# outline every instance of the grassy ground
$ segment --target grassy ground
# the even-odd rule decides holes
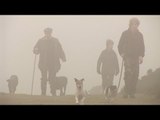
[[[0,94],[0,105],[76,105],[75,103],[75,99],[74,95],[59,96],[55,97],[49,96],[43,96],[33,95],[35,96],[19,94],[14,95],[4,94]],[[100,95],[90,95],[86,97],[85,104],[88,105],[160,105],[160,99],[157,99],[154,97],[149,96],[145,95],[136,95],[138,96],[134,99],[128,98],[129,99],[124,99],[120,96],[118,96],[110,103],[107,102],[107,100],[105,100],[104,96]]]

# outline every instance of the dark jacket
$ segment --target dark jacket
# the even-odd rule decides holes
[[[102,51],[99,57],[97,64],[97,71],[98,71],[100,70],[103,76],[103,74],[115,75],[119,73],[119,66],[117,56],[115,52],[114,51],[114,50],[109,51],[109,50],[106,49]],[[102,69],[101,67],[102,65]]]
[[[39,68],[42,69],[46,69],[55,70],[53,71],[58,72],[60,69],[60,59],[64,60],[65,62],[66,58],[64,52],[58,39],[57,39],[53,37],[52,37],[49,39],[48,39],[45,37],[44,37],[39,40],[38,41],[35,46],[35,47],[33,48],[38,50],[38,54],[40,54],[39,59]]]
[[[144,57],[145,49],[144,43],[143,36],[141,32],[137,31],[134,33],[133,34],[129,28],[128,30],[124,31],[121,36],[118,46],[118,50],[120,55],[123,54],[127,57],[139,58],[138,57],[140,56]]]

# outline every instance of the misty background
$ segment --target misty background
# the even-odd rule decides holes
[[[19,83],[17,87],[16,93],[25,94],[31,94],[31,89],[32,79],[34,60],[34,55],[32,51],[34,46],[38,40],[44,36],[43,32],[44,28],[49,27],[53,28],[53,32],[52,36],[58,38],[65,52],[67,61],[65,63],[61,62],[61,68],[57,75],[58,76],[66,76],[68,79],[66,94],[74,94],[76,89],[75,84],[74,77],[79,79],[84,78],[84,89],[89,90],[93,87],[102,84],[101,76],[97,74],[96,67],[98,58],[101,52],[106,46],[106,40],[109,38],[114,41],[114,46],[113,48],[117,54],[119,62],[119,67],[121,67],[121,58],[118,52],[117,46],[121,35],[124,30],[128,29],[129,19],[133,17],[137,17],[140,21],[139,29],[142,33],[144,38],[145,46],[145,55],[143,64],[140,65],[140,74],[139,78],[146,74],[147,70],[151,68],[154,70],[160,67],[160,25],[160,16],[142,15],[135,16],[129,15],[49,15],[0,15],[0,92],[8,92],[8,88],[6,80],[12,75],[17,75],[19,79]],[[40,95],[41,90],[40,87],[40,80],[41,76],[40,71],[38,67],[38,58],[36,64],[36,68],[33,91],[33,94]],[[114,78],[114,84],[118,85],[119,75]],[[47,94],[50,95],[50,88],[48,84],[47,90]],[[124,82],[122,78],[120,89],[124,86]]]

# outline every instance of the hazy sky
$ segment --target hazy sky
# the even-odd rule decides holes
[[[32,76],[33,69],[34,55],[32,51],[34,46],[38,39],[44,36],[43,32],[44,28],[49,27],[53,28],[53,36],[59,39],[66,54],[67,62],[61,64],[61,69],[57,75],[60,76],[66,76],[68,79],[67,94],[71,94],[75,93],[75,85],[74,78],[85,78],[84,87],[88,90],[97,85],[101,85],[101,77],[96,71],[97,60],[101,52],[105,47],[106,39],[111,38],[114,42],[114,49],[119,59],[119,67],[121,64],[121,59],[118,53],[117,48],[118,43],[122,32],[128,28],[128,22],[131,17],[138,17],[141,23],[140,22],[139,30],[143,33],[146,51],[145,52],[144,62],[140,67],[140,78],[144,75],[149,68],[151,68],[154,70],[160,66],[159,62],[160,60],[160,16],[140,16],[106,15],[50,15],[52,16],[44,15],[46,16],[32,15],[25,16],[21,15],[19,16],[11,15],[13,16],[8,16],[0,15],[0,69],[0,92],[8,92],[7,82],[5,81],[13,74],[18,75],[19,79],[19,83],[17,89],[17,93],[30,94],[31,90]],[[40,72],[38,68],[38,58],[37,60],[33,94],[41,94],[40,87]],[[114,79],[114,85],[115,83],[117,86],[119,75]],[[47,94],[50,95],[50,90],[48,85]],[[124,84],[123,79],[122,81],[121,88]]]

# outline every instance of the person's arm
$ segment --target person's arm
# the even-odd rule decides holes
[[[141,64],[143,62],[143,58],[145,53],[145,48],[143,36],[141,33],[140,38],[140,42],[139,46],[140,44],[139,49],[139,63]]]
[[[63,62],[66,62],[66,56],[62,47],[61,46],[61,51],[60,58],[61,58]]]
[[[97,73],[100,74],[101,74],[101,68],[102,60],[102,56],[103,52],[102,52],[99,57],[97,63]]]
[[[124,51],[125,53],[124,49],[125,37],[125,33],[123,32],[120,38],[118,45],[118,51],[121,57],[124,57]]]
[[[66,62],[66,56],[62,47],[59,41],[58,42],[58,51],[60,59],[64,62]]]
[[[38,40],[38,42],[36,44],[33,49],[33,53],[35,54],[39,54],[40,52],[39,53],[39,48],[40,40]]]

